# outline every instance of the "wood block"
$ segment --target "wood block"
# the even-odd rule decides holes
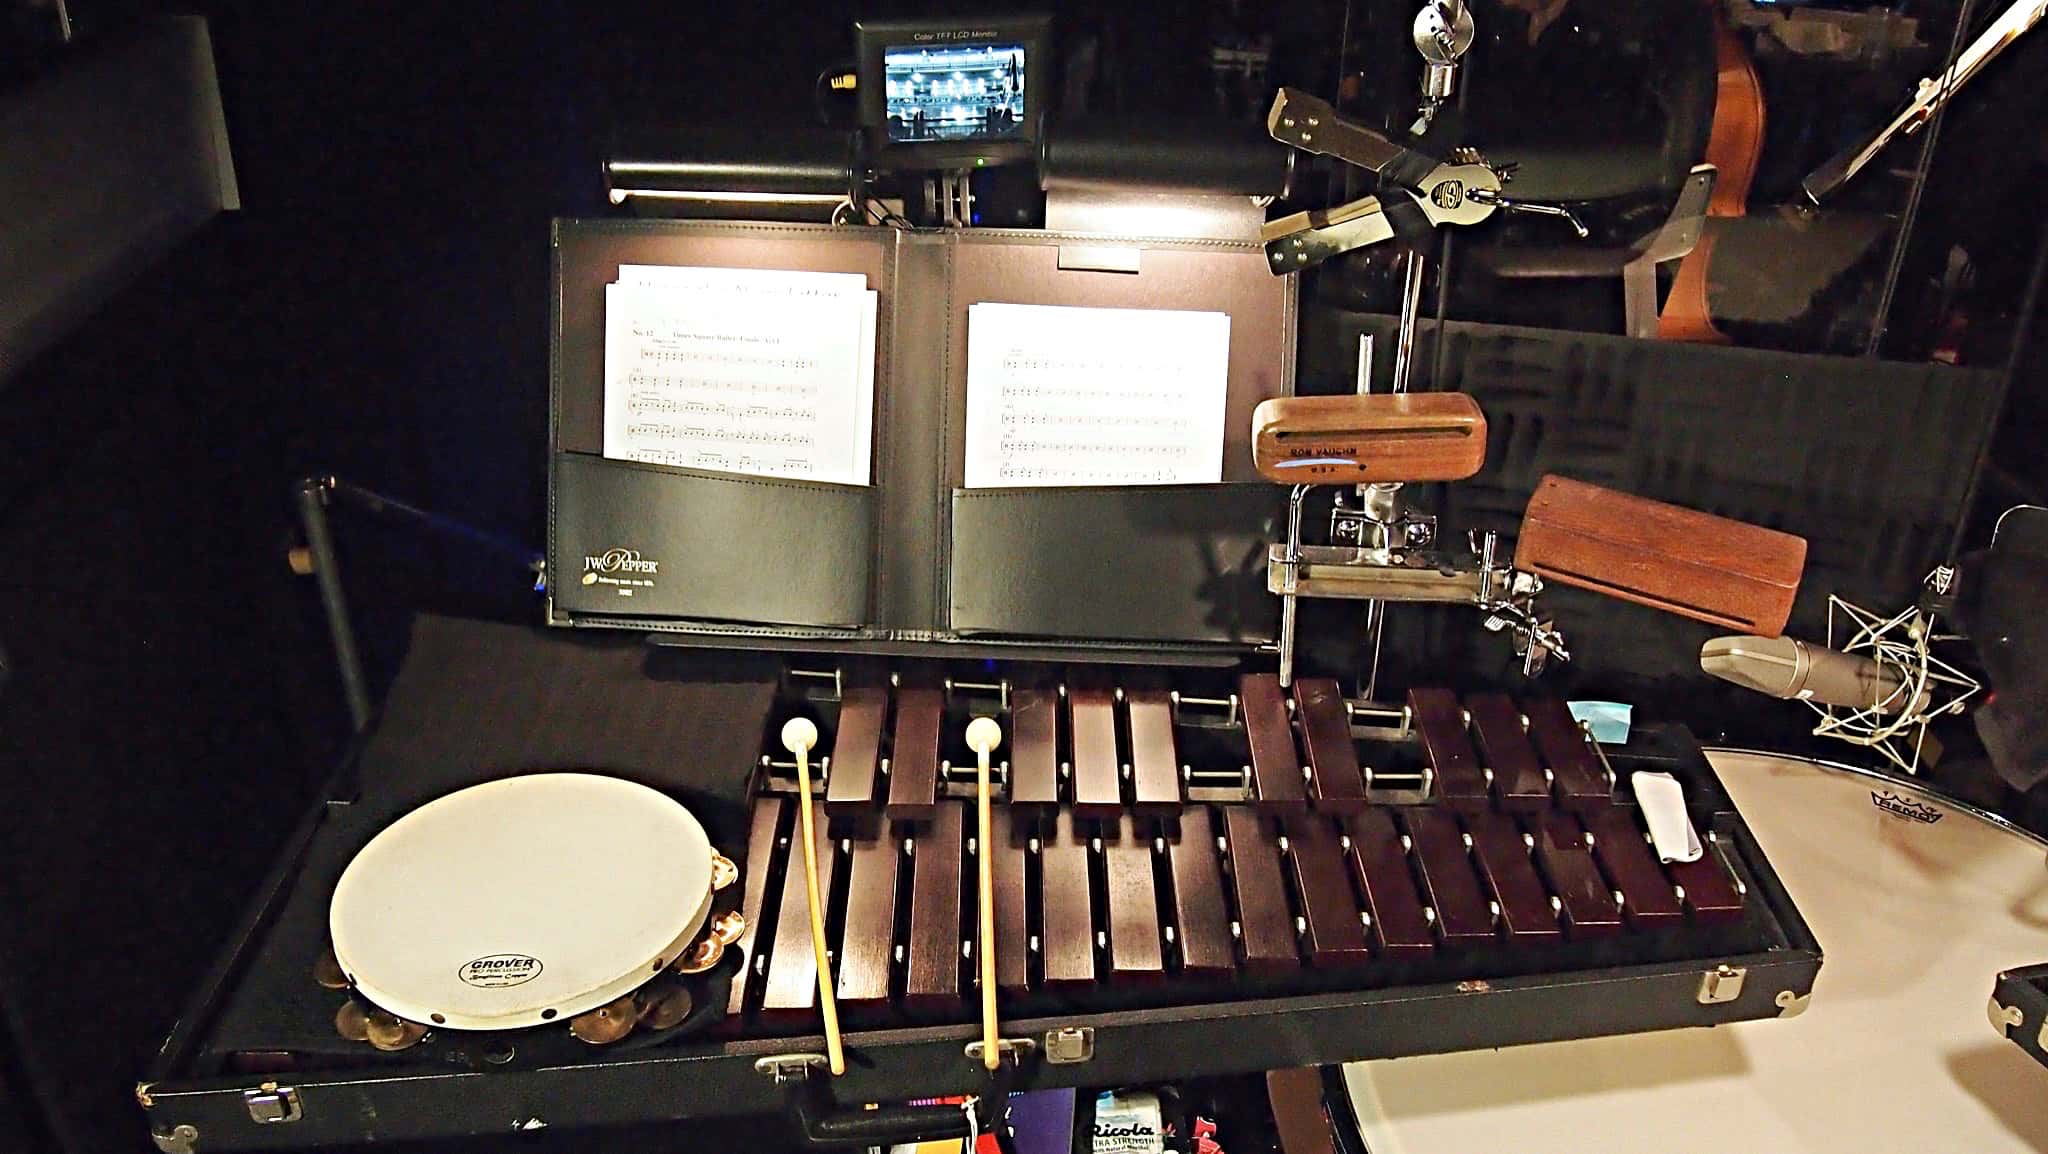
[[[1485,462],[1486,421],[1476,401],[1463,393],[1427,392],[1406,394],[1344,395],[1271,398],[1259,404],[1253,415],[1253,462],[1262,476],[1277,483],[1350,484],[1407,481],[1452,481],[1473,476]]]
[[[1543,478],[1528,506],[1517,539],[1515,568],[1559,583],[1576,586],[1731,629],[1767,637],[1781,635],[1803,576],[1807,544],[1801,537],[1552,475]]]

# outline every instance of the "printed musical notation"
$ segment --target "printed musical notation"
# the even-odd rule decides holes
[[[707,470],[869,484],[877,297],[860,275],[625,265],[617,283],[606,286],[605,456]]]
[[[751,421],[804,420],[812,411],[808,406],[796,405],[780,406],[736,403],[719,400],[698,400],[661,391],[637,391],[629,395],[626,403],[629,416],[660,415],[702,416]],[[801,396],[815,396],[815,389],[804,388],[796,391]],[[632,384],[650,383],[644,378],[628,381]]]
[[[672,349],[653,347],[643,353],[641,362],[654,366],[685,365],[693,367],[710,365],[765,371],[777,370],[794,373],[810,373],[819,367],[816,359],[808,357],[782,357]],[[633,336],[641,341],[659,341],[670,334],[649,326],[636,326]]]
[[[1116,471],[1110,480],[1098,469],[1085,469],[1004,465],[997,471],[998,485],[1009,487],[1066,487],[1112,485],[1159,485],[1179,483],[1174,470],[1167,468],[1130,468]]]
[[[969,487],[1194,484],[1221,481],[1230,319],[1227,314],[1160,310],[1104,309],[984,303],[970,307],[965,484]]]

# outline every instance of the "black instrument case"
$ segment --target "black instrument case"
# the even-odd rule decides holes
[[[413,807],[462,786],[522,771],[583,768],[643,780],[689,803],[728,856],[747,858],[751,806],[788,786],[773,766],[783,719],[815,716],[828,753],[844,686],[857,683],[943,686],[947,752],[960,757],[959,724],[1011,685],[1100,682],[1226,703],[1243,676],[1270,673],[1277,607],[1264,590],[1264,545],[1275,539],[1286,496],[1250,470],[1249,409],[1294,387],[1295,284],[1269,275],[1257,245],[982,231],[918,234],[886,229],[600,221],[557,225],[547,615],[551,630],[423,617],[377,721],[302,824],[136,1094],[164,1151],[275,1149],[796,1111],[815,1137],[908,1138],[922,1123],[882,1112],[866,1132],[845,1124],[861,1105],[986,1089],[971,998],[957,1012],[850,1019],[844,1077],[815,1074],[822,1041],[810,1019],[760,1021],[758,987],[737,1019],[726,1014],[737,964],[716,970],[683,1028],[597,1049],[555,1030],[440,1037],[385,1055],[334,1034],[339,995],[312,982],[335,878],[368,837]],[[1193,986],[1172,979],[1136,992],[1112,984],[1010,1003],[1005,1087],[1100,1086],[1795,1015],[1805,1005],[1822,953],[1689,733],[1651,724],[1605,755],[1617,777],[1645,767],[1677,775],[1714,861],[1743,891],[1740,915],[1727,923],[1517,947],[1506,939],[1427,956]],[[874,485],[840,486],[737,478],[602,457],[602,290],[628,262],[863,272],[880,295]],[[1222,484],[1148,489],[963,489],[966,309],[982,301],[1217,310],[1232,316],[1228,438]],[[573,581],[584,559],[617,548],[661,561],[661,581],[623,612],[605,587]],[[1175,714],[1184,760],[1199,761],[1217,726]],[[1427,783],[1402,804],[1438,804]]]

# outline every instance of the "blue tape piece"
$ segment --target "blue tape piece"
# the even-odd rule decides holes
[[[1594,740],[1602,744],[1626,744],[1632,723],[1632,706],[1625,703],[1598,701],[1570,701],[1567,706],[1575,720],[1588,727]]]

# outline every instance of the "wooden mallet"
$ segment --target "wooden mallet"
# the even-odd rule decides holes
[[[979,886],[979,965],[983,1028],[983,1061],[987,1070],[994,1071],[1000,1066],[997,1023],[992,861],[991,756],[1002,740],[1001,726],[991,717],[978,717],[970,722],[965,733],[967,743],[977,756],[977,788],[978,850],[976,857]]]
[[[796,717],[787,722],[781,732],[782,743],[795,757],[798,769],[801,832],[807,903],[830,1072],[835,1076],[845,1073],[845,1060],[837,1014],[825,931],[823,901],[819,890],[809,757],[809,752],[817,744],[818,734],[815,724],[806,718]]]

